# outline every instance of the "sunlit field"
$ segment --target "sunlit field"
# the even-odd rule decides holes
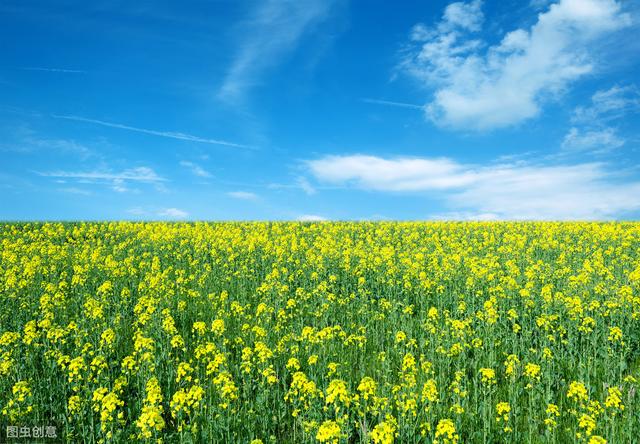
[[[640,437],[640,223],[94,223],[0,224],[0,407],[3,439],[6,427],[55,426],[58,440],[69,442],[379,443],[404,442],[446,443],[543,442],[632,443]]]

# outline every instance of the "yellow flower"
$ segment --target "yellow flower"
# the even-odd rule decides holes
[[[510,354],[506,359],[504,363],[505,369],[505,374],[508,376],[514,376],[516,371],[516,367],[520,362],[520,361],[516,355],[512,354]]]
[[[479,370],[481,377],[481,382],[486,385],[489,385],[496,384],[496,377],[495,372],[493,369],[489,368],[482,368]]]
[[[24,327],[23,343],[27,345],[29,345],[37,338],[38,334],[36,328],[36,322],[37,321],[34,320],[27,322]]]
[[[438,399],[438,392],[436,382],[434,379],[429,379],[424,383],[422,391],[422,401],[428,400],[430,402],[436,402]]]
[[[176,378],[175,381],[179,383],[182,380],[189,382],[192,380],[191,374],[193,371],[193,369],[190,364],[185,362],[181,362],[178,366],[176,374]]]
[[[192,331],[202,335],[205,333],[206,329],[206,325],[204,322],[200,321],[197,321],[193,323]]]
[[[448,419],[441,419],[438,423],[436,427],[435,438],[433,441],[434,444],[456,444],[459,439],[459,435],[457,434],[455,426],[452,420]]]
[[[316,435],[316,439],[322,443],[328,442],[329,443],[338,443],[339,439],[341,435],[341,430],[339,425],[335,421],[331,420],[325,420],[320,426]]]
[[[567,394],[568,399],[573,399],[581,403],[589,399],[588,393],[586,388],[582,382],[573,381],[575,382],[571,382]]]
[[[496,422],[500,423],[501,421],[504,422],[508,422],[510,413],[511,411],[511,407],[509,403],[507,402],[499,402],[496,406]]]
[[[212,332],[217,335],[220,336],[225,332],[225,323],[223,319],[217,319],[212,322],[211,329]]]
[[[170,405],[173,417],[176,418],[181,414],[189,415],[197,408],[204,395],[204,389],[197,385],[189,387],[189,390],[185,390],[181,389],[174,393]],[[213,383],[216,383],[215,379]]]
[[[345,381],[339,379],[335,379],[330,382],[326,392],[325,402],[328,404],[336,403],[338,401],[348,406],[350,402],[350,398]]]
[[[115,339],[115,333],[113,329],[109,328],[107,328],[101,335],[101,344],[105,345],[106,346],[110,346],[114,343]]]
[[[170,344],[172,347],[173,348],[183,348],[185,345],[183,338],[179,335],[174,335],[171,339]]]
[[[98,319],[103,317],[103,308],[99,301],[90,297],[85,303],[84,306],[87,316],[92,319]]]
[[[623,411],[625,407],[622,401],[622,393],[618,387],[610,387],[607,391],[607,397],[605,401],[605,406],[610,409],[614,410],[614,416],[616,410]]]
[[[162,414],[163,410],[162,405],[162,396],[160,387],[157,378],[154,377],[149,379],[146,385],[146,395],[141,414],[136,422],[136,426],[140,429],[140,437],[147,439],[151,437],[154,432],[159,432],[164,428],[165,424]]]
[[[558,406],[554,404],[548,404],[546,411],[547,418],[543,421],[549,430],[554,429],[557,425],[557,419],[560,415],[560,412]]]
[[[110,392],[102,398],[102,402],[100,410],[100,417],[102,423],[107,423],[113,420],[113,414],[116,408],[124,406],[124,402],[117,397],[116,393]]]
[[[220,405],[222,408],[226,408],[228,406],[228,402],[238,399],[238,389],[230,373],[226,371],[222,371],[219,375],[215,377],[213,381],[217,388],[223,401]]]
[[[407,353],[403,358],[402,365],[402,371],[405,372],[414,372],[416,369],[416,362],[415,358],[411,353]]]
[[[375,395],[377,384],[372,378],[368,377],[364,377],[360,382],[357,389],[362,395],[365,400],[367,400],[371,397]]]
[[[541,367],[538,365],[531,363],[527,363],[525,366],[524,374],[529,378],[539,380],[540,378],[540,373]]]
[[[32,412],[33,408],[31,404],[32,393],[28,383],[25,381],[19,381],[14,384],[11,391],[13,396],[2,410],[2,414],[9,417],[10,421],[14,421]]]
[[[68,380],[70,383],[82,380],[82,374],[86,369],[84,358],[82,356],[78,356],[70,361],[68,367]]]
[[[20,334],[15,332],[8,331],[3,333],[0,337],[0,346],[9,346],[16,342],[20,339]]]
[[[259,341],[254,344],[254,349],[260,363],[265,363],[269,359],[273,357],[273,353],[271,350],[264,342]]]
[[[73,414],[79,412],[81,405],[81,398],[77,395],[72,395],[68,400],[68,408],[69,412]]]
[[[374,444],[393,444],[397,427],[397,423],[395,419],[391,416],[384,421],[380,423],[375,426],[370,434],[370,437]]]
[[[297,358],[292,357],[292,358],[289,359],[286,365],[286,368],[290,370],[296,371],[300,369],[300,364]]]
[[[274,369],[270,366],[262,371],[262,375],[266,380],[268,384],[274,384],[278,382],[277,374],[276,373]]]
[[[285,396],[285,400],[291,402],[300,401],[306,406],[308,405],[310,400],[316,398],[319,394],[315,382],[309,380],[303,372],[295,372],[292,377],[292,381],[289,389]]]
[[[622,330],[618,327],[610,327],[609,330],[608,340],[612,342],[617,342],[622,340],[623,334]]]
[[[596,427],[596,423],[595,419],[591,416],[587,414],[582,414],[578,421],[578,426],[583,429],[587,436],[591,436],[592,432]],[[580,438],[581,434],[579,432],[576,437]]]
[[[533,388],[533,383],[540,380],[541,367],[539,365],[531,363],[527,363],[524,370],[524,374],[529,380],[525,388],[529,389]]]

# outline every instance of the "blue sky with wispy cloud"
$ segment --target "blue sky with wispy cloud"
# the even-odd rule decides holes
[[[403,2],[402,7],[382,0],[233,0],[170,2],[6,1],[0,3],[0,219],[5,220],[136,220],[271,219],[275,220],[416,219],[637,219],[640,214],[640,40],[640,2],[607,0]]]

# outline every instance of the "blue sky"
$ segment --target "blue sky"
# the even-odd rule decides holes
[[[384,0],[231,0],[170,2],[3,1],[0,6],[0,220],[81,220],[127,219],[180,220],[511,219],[638,219],[640,212],[640,4],[636,1],[593,0],[473,1],[464,2],[406,1],[400,7]]]

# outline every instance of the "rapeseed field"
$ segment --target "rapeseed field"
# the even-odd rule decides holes
[[[381,443],[537,443],[542,442],[633,443],[640,434],[640,223],[367,223],[122,223],[9,223],[0,225],[0,422],[4,427],[54,426],[62,442]]]

